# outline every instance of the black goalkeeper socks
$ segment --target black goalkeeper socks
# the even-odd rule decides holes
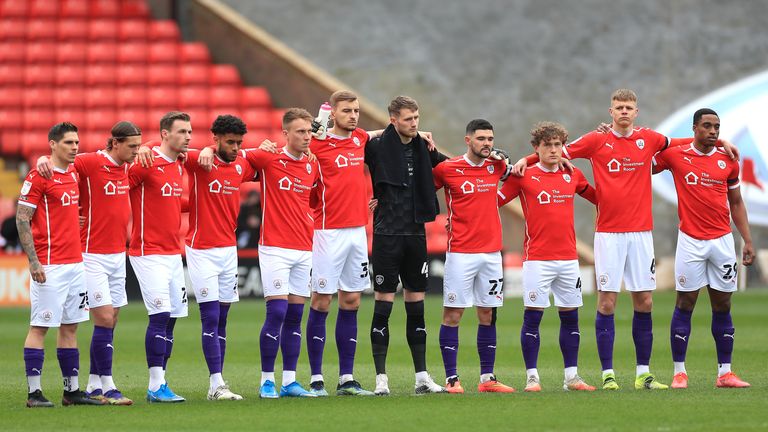
[[[406,326],[406,333],[407,339],[411,352],[413,360],[415,372],[419,372],[426,371],[426,347],[427,335],[424,314],[424,301],[419,301],[415,302],[405,302],[405,308],[407,317]]]
[[[389,343],[389,333],[388,322],[392,311],[393,303],[391,302],[376,300],[375,303],[370,333],[372,350],[376,372],[376,374],[386,374],[386,360]]]

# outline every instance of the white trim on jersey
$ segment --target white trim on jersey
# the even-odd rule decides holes
[[[33,208],[34,209],[38,208],[37,207],[36,205],[28,202],[22,201],[18,201],[18,204]]]
[[[140,231],[141,256],[144,256],[144,208],[145,186],[142,181],[141,192],[141,209],[140,213],[141,215],[140,226],[141,226]]]
[[[716,153],[717,151],[717,147],[713,146],[713,147],[708,153],[704,153],[697,149],[693,143],[691,143],[689,150],[693,151],[696,154],[700,156],[710,156]]]
[[[326,219],[326,205],[325,196],[326,186],[324,182],[323,171],[318,163],[318,173],[320,181],[323,187],[322,190],[322,200],[321,198],[322,206],[322,225],[321,229],[326,229],[325,225]]]
[[[51,237],[50,222],[49,215],[50,217],[48,205],[47,196],[44,195],[43,198],[46,217],[47,244],[47,264],[50,265],[51,249]]]
[[[453,238],[453,226],[451,222],[453,214],[453,196],[450,190],[447,186],[445,189],[449,198],[447,204],[449,212],[448,217],[448,223],[451,228],[448,232],[447,252],[451,252],[451,245]]]
[[[197,183],[197,176],[195,171],[192,175],[193,181],[193,188],[196,199],[195,204],[195,213],[196,211],[195,225],[192,237],[191,236],[190,246],[194,248],[194,244],[198,230],[198,225],[200,216],[199,209],[199,205],[200,197],[199,192],[197,189],[198,184]]]
[[[89,205],[88,214],[88,223],[86,237],[85,253],[89,253],[89,247],[90,237],[92,218],[92,210],[93,206],[92,199],[92,193],[91,188],[90,177],[88,177],[86,182],[87,184]]]
[[[268,187],[266,179],[267,179],[265,169],[262,169],[261,172],[263,181],[262,184],[262,219],[260,228],[261,232],[259,242],[260,245],[264,245],[264,234],[266,231],[265,226],[265,222],[267,218],[263,217],[267,215],[267,205],[268,201],[267,196],[267,191]]]
[[[528,225],[528,217],[524,218],[525,222],[525,235],[526,241],[524,242],[525,246],[524,252],[524,256],[523,260],[527,262],[529,255],[529,249],[531,242]],[[530,214],[528,208],[528,203],[525,198],[525,194],[521,191],[518,196],[520,200],[522,205],[524,206],[525,210],[524,214]]]

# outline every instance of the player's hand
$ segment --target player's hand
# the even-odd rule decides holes
[[[84,227],[86,218],[85,216],[79,216],[79,227],[82,228]]]
[[[446,220],[445,227],[446,231],[450,232],[451,230],[451,222],[450,218],[446,218]]]
[[[214,153],[213,149],[209,147],[204,147],[200,152],[198,156],[198,164],[206,171],[210,172],[213,167],[214,161]]]
[[[327,125],[322,125],[318,117],[312,121],[311,126],[311,133],[314,138],[318,139],[322,139],[326,136]]]
[[[612,128],[611,129],[611,124],[606,123],[602,122],[604,123],[600,123],[595,130],[599,133],[605,134],[610,132]]]
[[[561,160],[558,164],[558,165],[561,170],[565,170],[572,173],[574,171],[574,167],[572,163],[569,160],[565,159],[561,159]]]
[[[513,172],[515,165],[510,164],[508,163],[505,168],[504,174],[500,177],[500,181],[502,182],[506,181]]]
[[[152,151],[149,147],[145,146],[140,146],[136,158],[140,165],[145,168],[149,168],[153,166],[154,160],[154,155]]]
[[[307,157],[309,162],[312,163],[313,163],[317,162],[317,158],[315,154],[310,151],[312,150],[307,149],[304,153]]]
[[[378,200],[374,198],[373,198],[369,201],[368,206],[369,210],[372,214],[376,208],[378,204]]]
[[[260,145],[258,148],[263,151],[265,151],[271,153],[278,153],[277,147],[276,143],[269,140],[270,139],[265,139]]]
[[[490,157],[496,160],[502,160],[508,165],[512,164],[511,163],[509,156],[509,155],[505,150],[498,148],[493,148],[490,154]]]
[[[182,162],[182,164],[186,162],[188,156],[188,152],[183,152],[178,155],[177,159]]]
[[[46,179],[51,179],[53,175],[53,169],[52,165],[48,156],[40,156],[37,161],[36,168],[41,176]]]
[[[737,147],[733,143],[729,141],[724,139],[719,139],[720,143],[721,143],[723,148],[728,155],[732,160],[736,161],[740,160],[740,153]]]
[[[512,167],[511,174],[518,177],[522,177],[524,174],[527,167],[527,159],[525,158],[521,158],[520,160],[515,163]]]
[[[426,141],[428,151],[434,151],[437,149],[434,141],[432,132],[421,131],[417,132],[419,133],[420,137]]]
[[[751,242],[746,243],[746,241],[742,253],[742,264],[745,266],[749,266],[753,263],[755,256],[755,252]]]
[[[41,284],[46,282],[46,276],[43,267],[39,261],[36,261],[30,264],[30,274],[32,279],[36,282]]]

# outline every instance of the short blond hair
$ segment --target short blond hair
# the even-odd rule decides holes
[[[358,96],[354,92],[347,90],[340,90],[335,92],[330,96],[330,100],[329,102],[332,107],[336,107],[338,103],[344,101],[353,102],[357,100]]]
[[[546,142],[556,138],[561,140],[564,145],[567,141],[568,137],[568,132],[563,125],[555,122],[544,121],[535,124],[533,129],[530,132],[532,138],[530,143],[534,146],[539,145],[542,141]]]
[[[391,117],[399,116],[402,109],[408,109],[414,111],[418,111],[419,108],[416,100],[408,96],[401,96],[403,95],[397,97],[391,101],[388,107],[388,112]]]
[[[637,97],[636,93],[632,90],[624,88],[622,88],[614,91],[611,96],[611,101],[630,102],[637,102]]]
[[[306,109],[300,108],[288,108],[282,118],[282,125],[283,129],[287,129],[288,125],[295,120],[300,119],[306,120],[312,122],[314,118],[312,116]]]

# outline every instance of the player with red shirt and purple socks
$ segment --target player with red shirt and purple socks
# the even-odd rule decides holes
[[[264,208],[259,247],[259,257],[262,281],[266,303],[266,318],[260,334],[261,376],[259,393],[261,398],[296,397],[317,397],[296,382],[296,368],[301,346],[301,323],[305,301],[310,295],[310,273],[312,262],[312,242],[314,222],[310,205],[310,195],[318,177],[318,166],[316,162],[310,162],[305,153],[309,148],[313,118],[305,109],[290,108],[283,117],[283,134],[286,139],[286,146],[277,154],[260,149],[247,151],[244,157],[258,173],[261,182]],[[282,385],[278,394],[275,383],[274,363],[279,349],[282,353],[283,361]]]
[[[512,393],[514,389],[499,382],[494,373],[495,357],[497,344],[496,327],[496,310],[503,305],[503,271],[501,254],[502,242],[502,230],[496,196],[499,181],[505,173],[506,162],[491,157],[494,143],[494,128],[487,120],[477,119],[469,122],[466,128],[465,142],[468,148],[464,155],[443,161],[433,169],[435,189],[444,188],[449,221],[443,295],[443,317],[439,338],[446,376],[446,391],[455,394],[465,393],[458,376],[457,361],[459,342],[459,325],[465,309],[475,305],[478,317],[477,346],[480,363],[479,392]]]
[[[550,306],[549,293],[553,293],[555,306],[559,309],[560,325],[559,341],[564,363],[564,376],[563,389],[567,391],[595,391],[594,387],[589,385],[578,375],[577,366],[580,337],[578,321],[578,308],[583,305],[574,223],[574,198],[576,193],[596,204],[596,194],[580,170],[575,168],[569,173],[560,169],[564,143],[567,142],[567,132],[561,124],[550,122],[540,122],[531,132],[531,142],[540,161],[527,169],[523,177],[511,177],[505,181],[499,193],[499,206],[504,205],[519,195],[525,218],[525,233],[523,275],[524,304],[525,308],[520,337],[527,378],[525,392],[540,392],[541,387],[537,364],[540,342],[539,329],[544,310]]]
[[[654,157],[654,174],[668,168],[673,176],[678,198],[678,211],[680,222],[675,264],[677,299],[671,323],[670,336],[674,369],[672,388],[683,389],[688,387],[688,376],[684,364],[691,330],[691,317],[701,289],[706,287],[709,294],[712,311],[711,331],[717,351],[718,369],[716,387],[742,388],[751,386],[731,371],[731,363],[734,341],[734,327],[731,316],[731,296],[737,289],[737,262],[730,224],[731,218],[745,241],[742,254],[743,265],[751,265],[755,254],[752,242],[745,205],[739,188],[739,165],[716,147],[720,129],[720,119],[716,112],[707,107],[695,111],[693,118],[694,139],[690,145],[671,148]]]
[[[174,341],[173,335],[176,319],[188,316],[188,304],[178,234],[181,223],[181,203],[183,166],[178,156],[187,152],[192,131],[189,114],[181,112],[168,112],[160,119],[161,145],[153,149],[156,158],[153,165],[147,168],[136,162],[129,169],[130,196],[133,222],[129,251],[129,260],[138,280],[143,300],[149,316],[149,321],[145,337],[145,346],[149,376],[147,399],[150,403],[159,402],[163,403],[184,402],[184,398],[174,393],[168,385],[165,376]]]
[[[134,161],[141,142],[141,131],[136,125],[128,121],[120,121],[113,126],[105,149],[90,153],[78,154],[73,165],[78,174],[81,212],[84,218],[80,233],[90,310],[95,324],[90,349],[90,374],[86,390],[91,397],[104,399],[112,405],[131,405],[134,401],[122,395],[114,383],[112,369],[114,346],[114,333],[120,308],[128,303],[125,289],[127,229],[130,217],[129,185],[127,171],[128,165]],[[48,156],[38,158],[38,171],[46,178],[52,177],[52,167]]]
[[[31,280],[30,287],[31,316],[29,329],[24,345],[24,360],[28,385],[27,407],[51,407],[55,406],[42,393],[41,380],[44,358],[44,340],[49,328],[58,327],[57,354],[64,382],[62,405],[102,405],[107,401],[92,398],[79,389],[78,375],[79,365],[76,331],[79,323],[88,320],[88,301],[79,235],[78,182],[77,173],[71,164],[75,159],[79,144],[77,127],[70,123],[60,123],[53,126],[48,134],[53,174],[51,179],[45,179],[35,170],[30,171],[23,184],[19,197],[16,220],[21,245],[29,260]]]

